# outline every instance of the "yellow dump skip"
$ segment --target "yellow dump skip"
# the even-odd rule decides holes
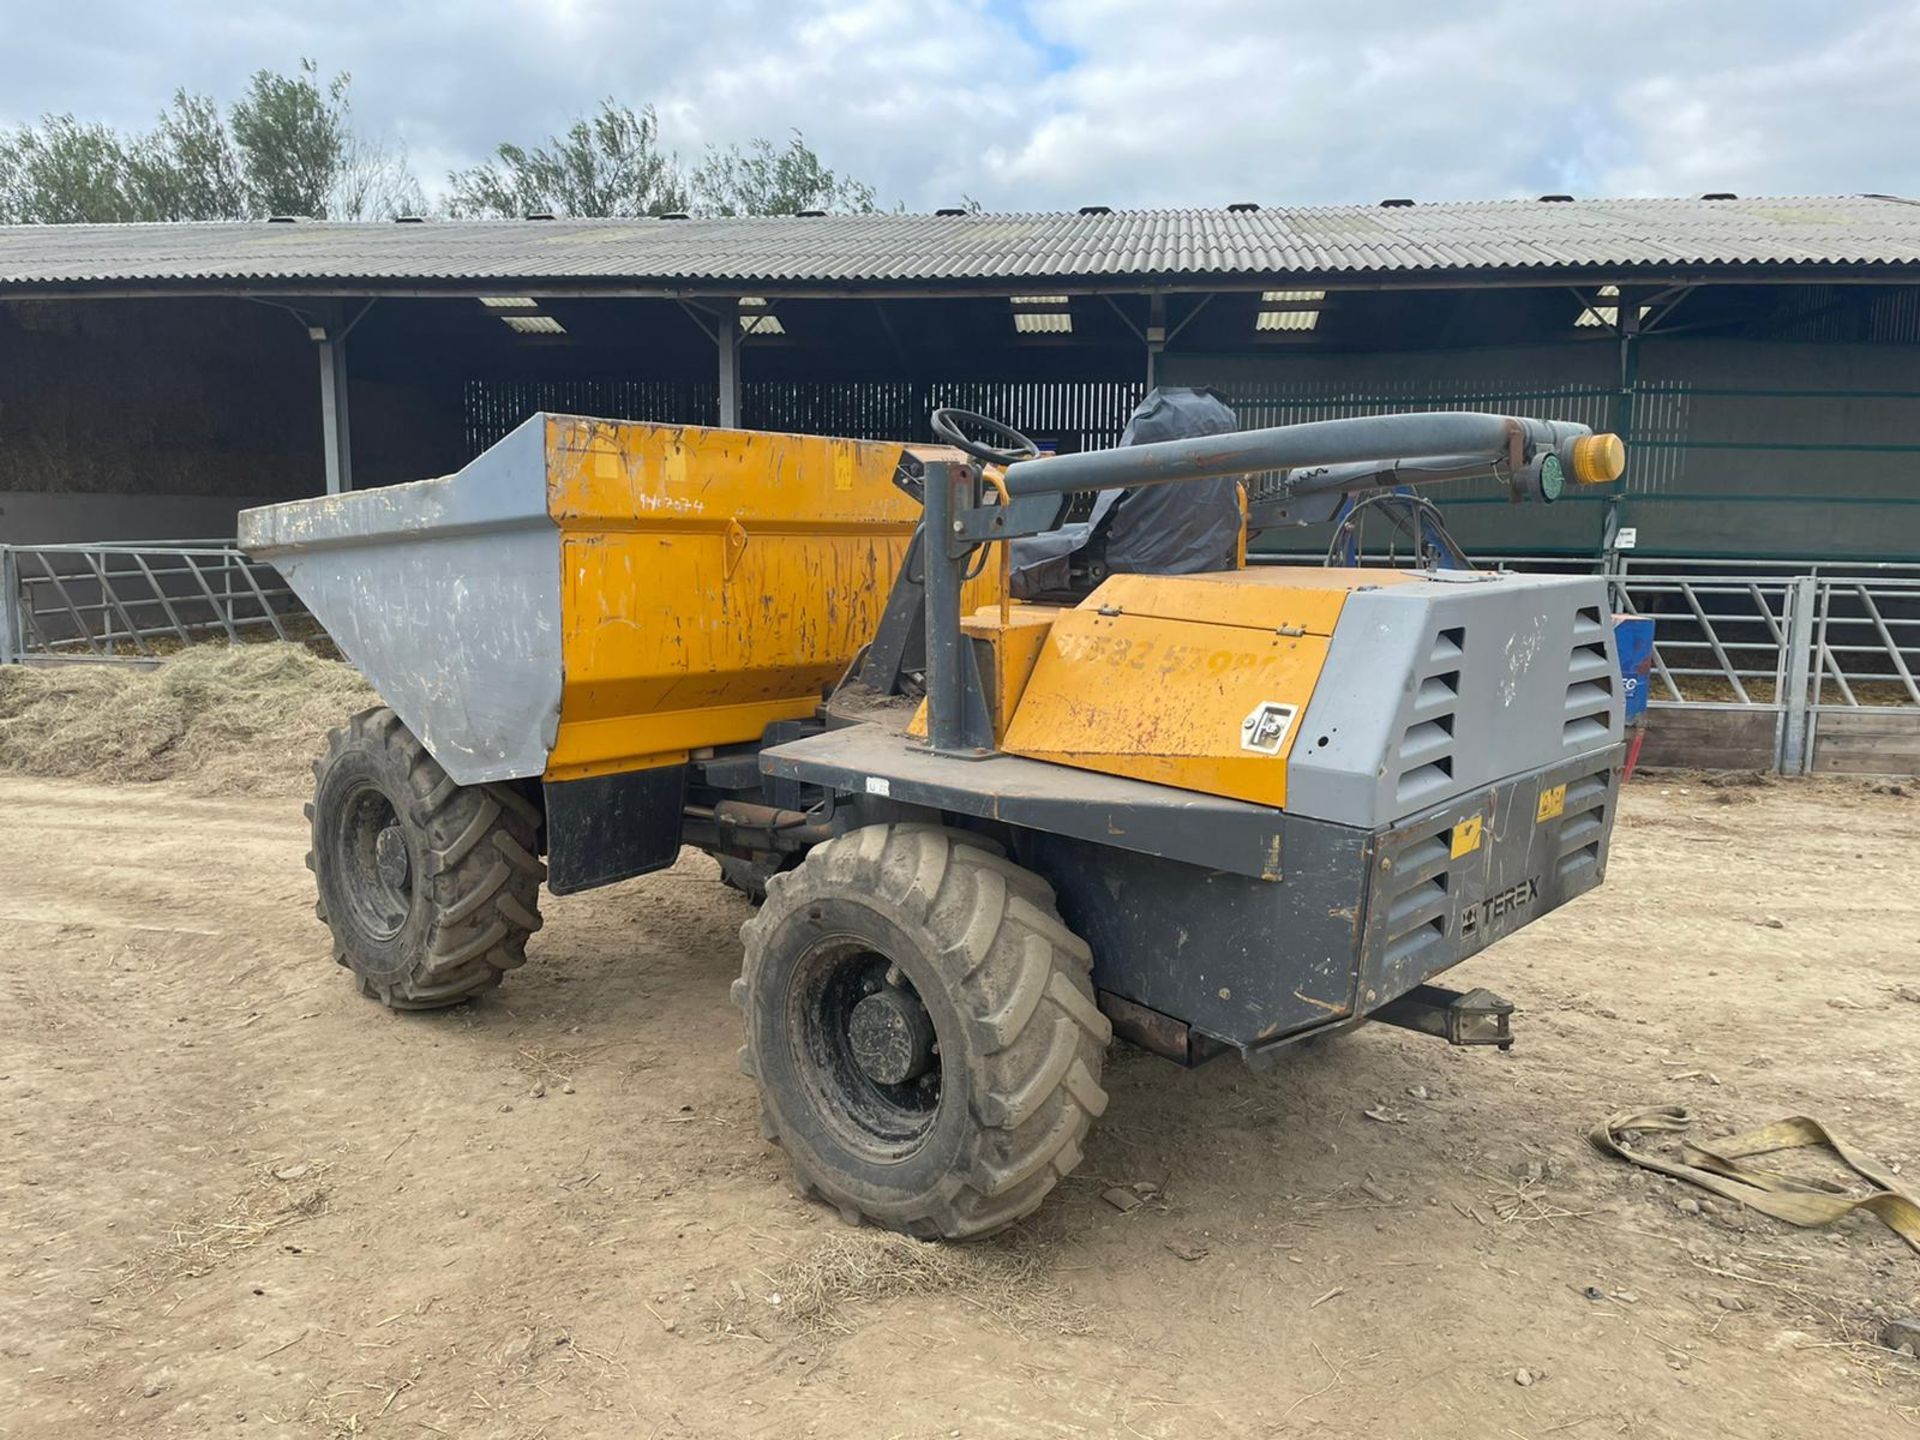
[[[561,530],[563,700],[546,776],[562,779],[683,761],[692,749],[756,740],[771,722],[809,715],[874,630],[918,517],[918,506],[891,483],[901,445],[792,435],[551,417],[547,433],[549,511]]]
[[[1356,587],[1406,583],[1403,571],[1313,570],[1275,567],[1184,576],[1121,575],[1109,578],[1085,602],[1056,618],[1007,732],[1003,747],[1013,754],[1270,805],[1285,806],[1287,759],[1297,738],[1296,721],[1310,700],[1345,598]]]

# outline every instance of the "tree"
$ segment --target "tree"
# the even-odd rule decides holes
[[[710,148],[691,184],[701,213],[725,216],[756,215],[788,215],[811,209],[871,214],[876,208],[876,191],[865,183],[838,175],[824,165],[797,129],[783,149],[764,137],[751,140],[744,152],[740,147]]]
[[[183,89],[176,92],[171,108],[161,114],[156,128],[130,145],[127,156],[126,187],[129,206],[140,219],[161,221],[241,219],[250,212],[238,156],[217,103],[209,97],[192,95]]]
[[[4,196],[0,196],[0,217],[11,223],[61,223],[125,221],[138,218],[126,191],[128,157],[117,135],[106,125],[81,123],[70,114],[44,117],[38,129],[27,125],[0,139],[0,179],[5,185]]]
[[[869,212],[876,208],[873,188],[827,168],[797,130],[784,148],[762,137],[745,146],[710,147],[702,163],[688,175],[676,155],[661,148],[656,112],[649,106],[636,111],[607,98],[595,116],[577,121],[563,134],[532,150],[502,142],[489,163],[450,174],[451,208],[455,216],[512,218],[537,213],[577,217],[655,216],[682,211],[724,216],[790,214],[809,209]]]
[[[343,71],[322,87],[315,62],[303,59],[292,76],[261,69],[224,118],[216,100],[180,90],[149,132],[123,137],[105,125],[80,123],[71,115],[46,117],[37,125],[0,133],[0,223],[232,220],[290,213],[318,218],[377,219],[426,211],[425,199],[402,148],[358,132],[351,121],[350,76]]]
[[[347,71],[324,81],[314,60],[302,59],[292,74],[255,71],[244,94],[224,112],[214,98],[178,90],[151,130],[127,135],[62,114],[0,135],[0,223],[226,220],[285,215],[357,220],[427,213],[428,204],[402,146],[355,129]],[[797,130],[782,147],[765,138],[709,150],[691,172],[661,143],[656,112],[606,100],[597,111],[534,149],[502,142],[487,163],[449,174],[451,212],[458,216],[655,216],[684,210],[720,216],[789,214],[809,209],[872,212],[874,188],[828,168]]]
[[[449,175],[452,213],[457,216],[492,216],[514,218],[535,213],[586,217],[659,215],[687,209],[689,197],[675,157],[659,148],[657,116],[650,105],[636,112],[607,98],[596,116],[575,121],[563,136],[552,137],[547,146],[528,150],[508,142],[497,145],[493,161]]]
[[[403,148],[350,130],[328,191],[325,208],[327,218],[339,220],[375,220],[404,215],[423,216],[431,209]]]
[[[327,214],[327,201],[347,147],[346,98],[351,77],[342,71],[322,91],[315,62],[303,58],[297,74],[288,77],[262,69],[253,75],[247,94],[232,106],[230,124],[239,153],[240,173],[255,214],[319,217]]]

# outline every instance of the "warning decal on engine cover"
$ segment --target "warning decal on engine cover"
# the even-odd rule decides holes
[[[1458,823],[1453,827],[1450,850],[1451,858],[1457,859],[1478,849],[1481,843],[1483,822],[1483,815],[1476,815]]]

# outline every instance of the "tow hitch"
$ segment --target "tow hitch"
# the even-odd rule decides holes
[[[1422,984],[1368,1014],[1368,1019],[1437,1036],[1456,1046],[1495,1046],[1504,1051],[1514,1043],[1509,1024],[1514,1007],[1511,1002],[1481,987],[1465,993],[1430,984]]]

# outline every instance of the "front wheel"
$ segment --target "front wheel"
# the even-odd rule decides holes
[[[382,706],[359,714],[329,735],[327,752],[314,766],[316,792],[307,810],[313,846],[307,858],[318,886],[317,914],[332,931],[335,959],[354,973],[364,994],[398,1010],[448,1006],[497,985],[505,971],[524,963],[527,937],[539,928],[538,893],[546,871],[536,855],[540,811],[508,784],[462,786],[453,781],[391,710]]]
[[[770,878],[765,903],[744,926],[745,968],[732,993],[746,1016],[742,1068],[759,1083],[765,1133],[786,1148],[799,1189],[833,1204],[845,1219],[926,1237],[969,1238],[990,1234],[1029,1214],[1081,1160],[1081,1141],[1108,1101],[1099,1079],[1111,1026],[1093,1002],[1090,949],[1059,919],[1047,882],[1005,859],[979,837],[926,825],[876,825],[821,844],[796,869]]]

